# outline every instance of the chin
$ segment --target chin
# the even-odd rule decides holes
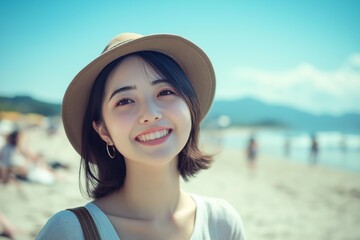
[[[173,161],[177,161],[177,159],[178,153],[174,154],[165,153],[161,153],[157,152],[159,153],[144,154],[143,156],[139,156],[137,153],[137,156],[132,158],[128,158],[128,161],[134,161],[148,165],[159,166],[169,163]]]

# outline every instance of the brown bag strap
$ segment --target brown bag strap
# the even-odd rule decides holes
[[[84,207],[77,207],[79,208],[68,209],[76,215],[81,225],[84,235],[85,240],[100,240],[100,236],[98,230],[92,217],[88,210]]]

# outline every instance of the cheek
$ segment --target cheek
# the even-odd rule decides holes
[[[190,133],[191,127],[192,127],[191,114],[189,109],[185,102],[180,102],[178,107],[176,109],[175,107],[173,108],[175,112],[174,115],[176,120],[179,124],[181,129],[186,132]]]
[[[105,120],[107,127],[111,137],[112,137],[113,141],[117,141],[117,139],[121,139],[129,136],[129,132],[132,127],[131,127],[134,123],[135,119],[133,118],[131,114],[115,114],[111,116],[110,116],[106,119]]]

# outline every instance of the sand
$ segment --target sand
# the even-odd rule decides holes
[[[280,239],[349,240],[360,239],[360,173],[349,172],[321,166],[310,166],[292,162],[286,159],[275,159],[270,156],[258,156],[255,169],[250,170],[245,161],[243,152],[204,144],[204,148],[219,152],[211,169],[201,172],[187,183],[183,183],[183,188],[187,191],[208,196],[219,197],[227,200],[237,209],[243,220],[247,239]],[[81,196],[78,185],[78,168],[79,158],[67,141],[62,129],[56,136],[48,137],[45,132],[38,130],[32,130],[28,135],[29,147],[37,151],[41,151],[50,161],[55,159],[72,165],[69,171],[62,170],[58,171],[60,178],[55,184],[47,185],[23,182],[17,187],[13,185],[0,185],[0,210],[24,232],[18,235],[16,239],[33,239],[49,217],[56,212],[68,208],[79,206],[89,201]]]

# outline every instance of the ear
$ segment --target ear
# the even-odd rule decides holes
[[[102,140],[106,142],[106,143],[110,145],[114,145],[110,135],[104,123],[102,122],[96,123],[98,122],[93,121],[92,124],[92,126],[94,129],[98,134]]]

